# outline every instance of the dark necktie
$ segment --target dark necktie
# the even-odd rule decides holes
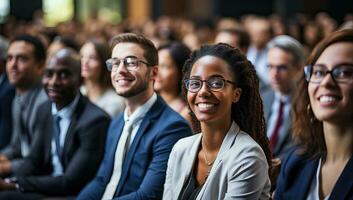
[[[278,116],[276,121],[275,126],[270,139],[270,147],[272,152],[274,152],[276,145],[278,141],[279,131],[281,126],[283,122],[283,111],[284,105],[285,105],[283,101],[280,101],[279,109],[278,114]]]
[[[61,161],[61,155],[62,153],[60,143],[60,123],[61,117],[57,115],[55,116],[54,117],[54,136],[55,140],[56,152],[60,161]]]

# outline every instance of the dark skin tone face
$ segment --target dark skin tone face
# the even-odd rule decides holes
[[[57,109],[60,110],[71,102],[72,102],[75,97],[78,93],[80,85],[80,77],[79,70],[74,67],[63,64],[59,62],[54,62],[49,64],[46,68],[44,72],[43,79],[43,84],[46,92],[49,98],[52,102],[56,104]]]

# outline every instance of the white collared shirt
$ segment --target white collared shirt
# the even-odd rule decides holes
[[[60,110],[57,110],[56,106],[53,102],[52,107],[52,115],[55,116],[60,116],[61,119],[59,123],[60,129],[60,141],[59,141],[61,149],[63,148],[68,129],[72,119],[72,115],[75,109],[78,102],[79,98],[80,95],[77,95],[73,101],[71,103]],[[56,149],[55,136],[53,135],[51,142],[51,151],[52,159],[53,171],[52,175],[54,176],[58,176],[63,174],[63,168],[59,158],[57,154]]]
[[[144,118],[146,114],[151,108],[153,106],[157,99],[157,97],[156,93],[154,93],[147,102],[140,106],[129,116],[128,117],[128,112],[126,108],[125,107],[124,114],[124,120],[126,125],[127,121],[134,121],[135,118],[141,118],[133,125],[133,129],[131,133],[130,140],[129,140],[130,142],[128,146],[128,148],[130,147],[133,141],[140,126],[142,121]]]

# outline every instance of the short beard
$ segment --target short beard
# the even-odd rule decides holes
[[[143,92],[143,91],[147,90],[148,87],[148,83],[144,84],[141,85],[143,86],[136,88],[134,88],[129,91],[123,92],[117,92],[118,95],[126,98],[132,97],[137,95]]]

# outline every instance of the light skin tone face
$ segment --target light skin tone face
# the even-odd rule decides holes
[[[138,67],[136,71],[128,71],[122,61],[116,70],[111,71],[111,77],[112,83],[118,95],[125,97],[128,101],[126,106],[130,108],[129,103],[132,103],[136,105],[142,104],[148,100],[154,92],[153,87],[153,82],[157,76],[158,70],[157,66],[152,67],[140,62],[138,63]],[[128,57],[135,57],[142,61],[147,62],[143,55],[144,51],[138,44],[125,42],[123,43],[118,43],[113,49],[112,54],[112,58],[121,59]],[[129,111],[133,112],[134,108]]]
[[[210,123],[221,124],[231,121],[231,105],[239,100],[241,93],[241,89],[236,87],[226,81],[225,86],[222,90],[218,91],[211,91],[204,82],[202,87],[197,93],[187,92],[187,99],[191,109],[195,114],[198,120],[202,123]],[[200,58],[195,62],[193,66],[190,74],[190,78],[197,78],[203,80],[207,80],[212,77],[222,77],[227,80],[234,81],[234,79],[227,63],[223,60],[217,57],[211,56],[205,56]]]
[[[83,45],[80,51],[81,59],[81,75],[84,79],[85,78],[93,80],[98,80],[101,75],[102,67],[100,64],[98,55],[92,43],[87,43]]]
[[[278,92],[283,95],[286,95],[290,93],[293,89],[294,88],[296,79],[301,68],[293,63],[293,56],[289,53],[279,48],[275,47],[276,48],[271,48],[268,53],[268,61],[269,71],[270,83],[273,90]]]
[[[169,52],[169,50],[165,49],[163,49],[158,52],[159,60],[159,66],[158,75],[155,82],[154,87],[156,91],[164,91],[168,92],[169,91],[173,91],[177,90],[178,85],[178,81],[181,79],[179,73],[178,75],[178,70]]]
[[[43,77],[42,82],[44,86],[46,92],[50,100],[55,103],[58,110],[60,110],[71,102],[72,102],[75,97],[78,93],[80,85],[80,76],[78,68],[75,71],[74,67],[66,65],[56,62],[50,62],[46,68]]]
[[[217,44],[218,43],[225,43],[230,45],[236,48],[239,48],[239,38],[234,34],[232,34],[228,32],[222,32],[218,33],[215,39],[215,43]]]
[[[322,83],[313,83],[309,82],[308,90],[310,101],[311,106],[316,118],[321,121],[331,122],[340,124],[341,123],[346,123],[350,124],[353,118],[353,80],[343,83],[338,83],[333,80],[331,76],[327,74],[321,82]],[[321,64],[326,66],[328,70],[332,70],[336,65],[344,63],[348,63],[353,64],[353,43],[345,42],[339,42],[341,43],[336,43],[329,46],[325,49],[316,62],[316,64]]]
[[[34,56],[34,47],[32,44],[22,41],[14,41],[10,46],[8,50],[8,54],[6,66],[6,70],[8,75],[9,81],[16,87],[19,92],[25,92],[28,88],[32,87],[39,78],[41,74],[42,70],[42,62],[37,61]]]

